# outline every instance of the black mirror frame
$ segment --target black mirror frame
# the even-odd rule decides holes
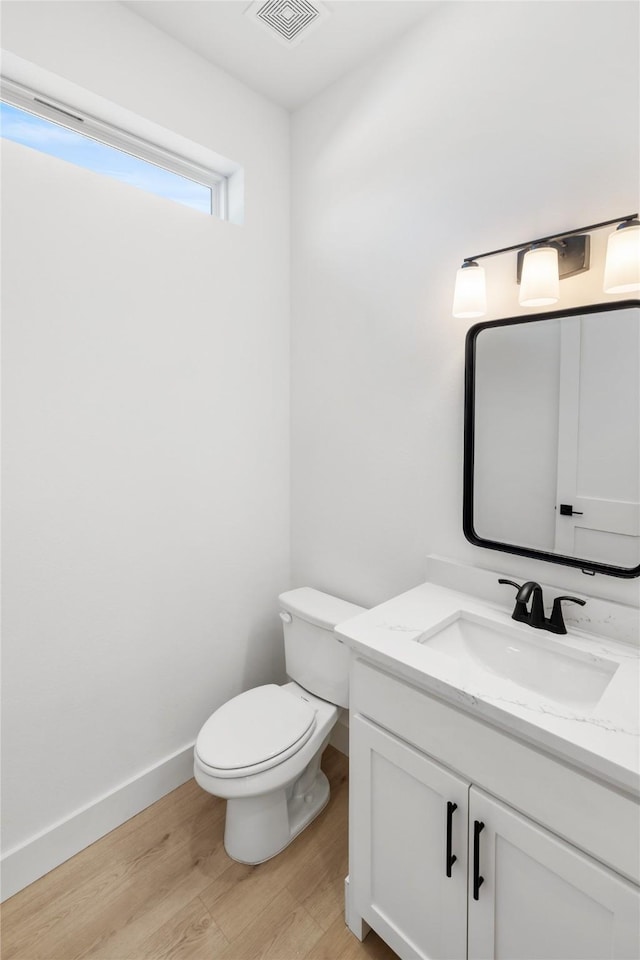
[[[526,316],[520,316],[483,322],[474,325],[467,332],[465,346],[464,454],[463,481],[463,529],[465,537],[473,544],[484,548],[578,568],[589,574],[599,573],[620,578],[630,579],[640,577],[640,564],[633,568],[626,568],[519,546],[483,538],[476,533],[474,526],[474,472],[475,426],[476,344],[477,336],[484,330],[493,327],[522,324],[545,319],[553,319],[636,307],[640,307],[640,300],[630,300],[602,303]]]

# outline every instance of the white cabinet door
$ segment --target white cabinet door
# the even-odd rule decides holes
[[[469,806],[469,875],[468,954],[470,960],[602,960],[640,957],[639,890],[606,868],[476,788],[471,787]],[[479,861],[474,856],[474,839],[477,833]],[[477,889],[478,873],[484,879]]]
[[[436,958],[458,960],[466,956],[466,915],[468,783],[450,773],[438,764],[356,715],[350,721],[350,905],[403,958]]]

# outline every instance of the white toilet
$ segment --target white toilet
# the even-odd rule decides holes
[[[363,608],[307,587],[290,591],[279,596],[284,631],[286,670],[292,681],[282,686],[271,684],[254,688],[228,701],[206,721],[196,740],[194,763],[195,780],[205,791],[227,800],[224,846],[230,858],[249,864],[261,863],[279,853],[322,811],[329,798],[329,782],[320,768],[321,756],[342,707],[348,707],[349,652],[334,635],[333,626],[362,612]]]

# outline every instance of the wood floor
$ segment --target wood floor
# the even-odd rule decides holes
[[[2,960],[141,960],[167,958],[199,960],[359,960],[395,960],[395,955],[372,931],[362,944],[345,927],[343,913],[347,852],[348,760],[330,746],[323,757],[323,767],[331,783],[331,799],[325,811],[281,854],[266,863],[252,867],[235,863],[225,854],[223,843],[225,803],[205,793],[191,780],[7,901],[2,908]]]

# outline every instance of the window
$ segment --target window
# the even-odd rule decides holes
[[[90,117],[84,116],[61,104],[38,97],[34,92],[8,81],[3,81],[0,96],[0,133],[3,137],[182,204],[204,213],[224,218],[226,181],[223,176],[123,131]]]

